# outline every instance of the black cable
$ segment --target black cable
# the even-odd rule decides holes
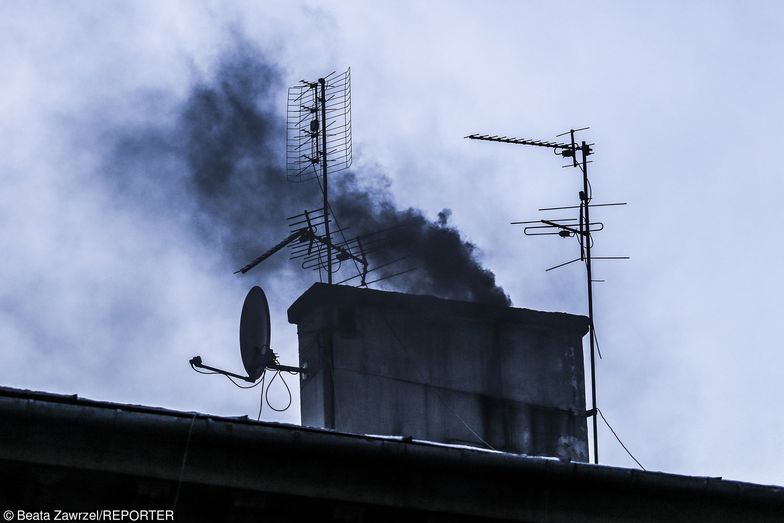
[[[318,245],[317,248],[318,270],[319,276],[319,280],[322,284],[323,283],[322,274],[322,264],[323,264],[321,256],[321,245]],[[304,266],[304,261],[303,264]]]
[[[315,333],[319,333],[323,330],[320,328],[316,329],[302,330],[298,329],[297,332],[298,335],[303,334],[310,334]]]
[[[257,421],[260,421],[261,416],[264,402],[264,388],[263,383],[265,379],[266,373],[266,368],[265,370],[261,376],[261,385],[262,383],[260,398],[260,404],[259,411],[257,417]]]
[[[198,373],[207,375],[220,374],[220,373],[213,371],[203,371],[199,370],[195,367],[193,363],[191,363],[192,370],[193,370]]]
[[[233,380],[231,376],[223,374],[237,387],[243,389],[249,389],[254,388],[260,384],[262,382],[256,382],[252,385],[248,386],[244,386],[239,384]]]
[[[268,382],[265,395],[267,405],[273,410],[277,412],[283,412],[287,410],[291,406],[293,398],[290,389],[282,375],[280,370],[278,370],[270,381]],[[288,403],[285,408],[279,409],[273,406],[269,401],[269,396],[268,392],[270,387],[274,381],[279,376],[285,387],[289,396]]]
[[[598,338],[596,335],[595,331],[595,327],[592,322],[591,328],[592,334],[594,338],[595,343],[599,357],[603,360],[602,355],[599,345]]]
[[[196,413],[193,413],[191,420],[181,463],[178,481],[173,504],[171,509],[176,510],[179,498],[183,477],[190,445],[193,428],[196,417]]]
[[[617,434],[606,419],[600,409],[596,408],[596,410],[599,414],[607,426],[620,444],[626,452],[637,464],[643,471],[646,471],[645,467],[640,463],[628,449],[621,440]]]
[[[586,195],[588,204],[592,199],[592,186],[589,179],[586,178],[589,193]]]
[[[333,218],[342,238],[343,238],[344,243],[348,244],[346,237],[342,228],[341,228],[336,215],[332,209],[331,204],[328,200],[327,206],[329,213]],[[361,274],[357,261],[353,258],[351,258],[355,266],[356,271]],[[323,187],[317,175],[316,177],[317,182],[323,195]],[[336,270],[332,272],[337,272]],[[315,164],[314,167],[315,170]]]

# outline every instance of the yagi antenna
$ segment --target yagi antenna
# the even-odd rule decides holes
[[[325,241],[327,230],[327,221],[317,212],[305,210],[300,214],[289,217],[289,226],[293,231],[304,227],[312,233],[312,238],[291,245],[291,254],[290,259],[300,261],[302,269],[310,269],[318,271],[326,270],[329,274],[339,271],[344,263],[352,264],[357,272],[357,276],[361,278],[360,286],[366,285],[366,276],[369,271],[366,247],[369,243],[360,236],[347,240],[345,233],[350,228],[339,228],[331,230],[331,235],[340,235],[342,239],[338,241],[331,236]]]
[[[277,357],[270,345],[271,333],[271,327],[268,301],[262,289],[255,285],[247,294],[242,308],[239,331],[240,354],[247,376],[242,375],[203,364],[200,356],[193,357],[189,362],[194,369],[204,369],[211,372],[239,379],[251,383],[256,383],[264,374],[267,369],[297,373],[304,373],[304,368],[283,365],[279,364]]]
[[[369,268],[368,255],[382,249],[385,245],[384,231],[364,232],[353,237],[347,236],[350,226],[341,227],[330,205],[329,196],[329,176],[349,168],[352,162],[351,76],[350,69],[343,73],[332,73],[315,81],[303,81],[288,89],[286,156],[286,174],[289,181],[296,182],[316,181],[322,194],[322,204],[320,208],[303,212],[288,218],[290,233],[278,243],[234,272],[246,273],[282,249],[290,247],[290,259],[298,261],[303,269],[317,271],[320,278],[324,272],[328,284],[333,284],[334,276],[344,267],[350,267],[351,277],[340,274],[339,283],[351,282],[362,287],[415,269],[410,269],[368,281],[367,274],[381,267]]]
[[[590,333],[590,362],[592,407],[585,415],[593,418],[594,463],[598,463],[598,448],[596,376],[595,367],[596,340],[594,324],[593,297],[593,283],[605,280],[594,280],[592,274],[592,260],[606,260],[629,259],[627,256],[592,256],[593,234],[604,229],[604,223],[591,221],[590,208],[627,205],[625,202],[600,204],[591,203],[592,196],[588,173],[589,156],[594,155],[593,144],[582,140],[579,145],[575,140],[575,133],[590,129],[586,127],[578,129],[572,129],[555,137],[569,136],[569,142],[548,141],[492,135],[473,134],[465,137],[469,139],[550,148],[556,155],[571,161],[562,167],[578,168],[582,174],[582,189],[579,193],[579,205],[540,208],[539,211],[563,211],[575,209],[579,210],[577,218],[542,219],[538,220],[511,222],[516,225],[524,225],[523,231],[526,236],[558,236],[564,238],[577,238],[579,245],[580,253],[579,257],[548,268],[547,272],[578,262],[584,262],[586,269],[587,281],[588,313]]]

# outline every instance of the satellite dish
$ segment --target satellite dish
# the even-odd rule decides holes
[[[242,361],[248,376],[244,376],[204,364],[200,356],[194,356],[189,362],[194,370],[199,368],[208,370],[212,373],[220,374],[254,383],[263,375],[266,369],[303,374],[306,368],[282,365],[278,362],[277,355],[270,349],[270,336],[271,326],[268,302],[262,289],[255,285],[247,294],[242,308],[240,324],[240,348]]]
[[[263,290],[255,285],[248,293],[244,302],[241,314],[239,333],[241,357],[245,369],[249,377],[255,381],[263,373],[269,357],[271,332],[270,325],[270,316],[268,302]]]

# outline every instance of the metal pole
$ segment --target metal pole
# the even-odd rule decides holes
[[[330,234],[329,217],[328,188],[327,146],[326,109],[326,98],[325,85],[326,83],[324,78],[320,78],[318,82],[320,86],[321,90],[320,100],[321,104],[321,124],[322,154],[320,159],[322,164],[323,190],[323,211],[324,217],[325,237],[327,241],[327,272],[328,284],[332,285],[332,260],[331,256],[332,246]]]
[[[596,383],[595,366],[595,349],[593,317],[592,280],[591,243],[590,228],[587,226],[584,238],[586,245],[587,290],[588,298],[589,334],[592,403],[593,421],[593,433],[594,463],[598,465],[598,440],[597,423],[598,419]],[[583,191],[581,198],[584,207],[585,219],[585,224],[590,224],[589,209],[589,190],[587,166],[587,157],[589,153],[589,147],[584,140],[581,145],[582,152]]]

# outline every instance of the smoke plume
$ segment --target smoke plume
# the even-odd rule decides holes
[[[336,195],[332,204],[334,212],[346,223],[362,232],[383,231],[385,247],[383,254],[385,259],[397,259],[405,257],[403,267],[415,267],[416,271],[399,276],[391,280],[400,291],[430,294],[447,298],[509,306],[510,302],[503,289],[496,285],[494,274],[480,265],[476,259],[477,249],[475,245],[462,239],[458,230],[447,223],[452,211],[445,209],[438,214],[438,221],[430,222],[419,209],[398,210],[388,192],[362,190],[354,173],[347,173],[336,180]]]
[[[244,41],[224,56],[213,79],[196,83],[180,108],[175,128],[166,139],[156,131],[156,148],[176,157],[168,162],[184,170],[169,188],[171,198],[183,198],[183,189],[195,205],[192,209],[194,222],[206,242],[219,245],[237,268],[287,236],[286,217],[320,207],[320,190],[316,182],[298,184],[287,182],[283,157],[285,133],[284,120],[278,106],[285,89],[279,71]],[[496,283],[493,273],[478,264],[476,246],[462,239],[459,231],[448,224],[450,210],[443,210],[436,221],[429,221],[419,209],[397,209],[390,192],[383,187],[364,188],[361,173],[345,171],[330,179],[330,204],[341,225],[350,225],[354,235],[385,229],[386,249],[370,259],[371,267],[386,260],[407,256],[404,267],[415,267],[415,271],[386,281],[386,285],[401,291],[500,305],[510,305],[510,299]],[[121,156],[137,156],[149,149],[141,145],[138,131],[121,142]],[[288,262],[284,252],[267,260],[257,270],[276,271]],[[379,272],[377,277],[395,272],[395,266]],[[164,183],[158,174],[154,183]],[[375,180],[384,174],[372,173]]]

